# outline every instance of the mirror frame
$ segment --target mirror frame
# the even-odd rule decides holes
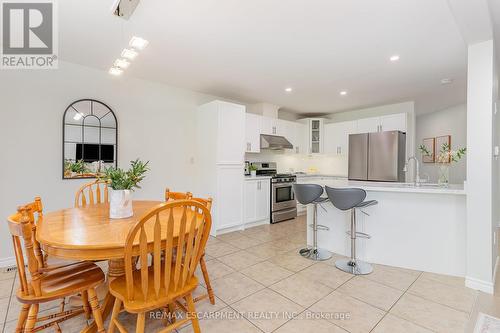
[[[83,98],[72,102],[65,110],[62,120],[62,180],[81,179],[93,179],[98,177],[95,173],[91,176],[67,177],[65,175],[65,150],[66,136],[65,132],[66,120],[66,115],[69,109],[73,109],[77,112],[79,112],[74,106],[75,104],[86,101],[90,103],[92,113],[94,103],[100,104],[109,110],[106,115],[110,113],[113,117],[116,125],[115,132],[115,145],[114,167],[118,167],[118,121],[116,116],[113,110],[105,103],[96,99],[87,98]],[[100,134],[99,141],[99,147],[102,143]],[[99,124],[99,131],[102,131],[102,126]],[[82,136],[82,144],[85,143]],[[98,118],[101,125],[100,119],[104,117]],[[85,119],[85,117],[82,118]]]

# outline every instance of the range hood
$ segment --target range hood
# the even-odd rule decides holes
[[[293,149],[293,146],[285,137],[272,135],[261,134],[260,137],[260,148],[263,149],[281,150],[284,149]]]

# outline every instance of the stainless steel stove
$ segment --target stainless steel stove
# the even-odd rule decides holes
[[[268,175],[272,176],[271,181],[270,195],[271,201],[270,223],[276,223],[295,218],[297,215],[297,206],[292,186],[296,181],[296,176],[292,174],[277,174],[276,162],[270,162],[268,163],[251,163],[257,166],[257,175]]]

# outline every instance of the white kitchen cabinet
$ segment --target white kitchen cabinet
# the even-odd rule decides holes
[[[398,130],[406,133],[407,126],[406,125],[406,116],[405,112],[400,114],[392,114],[378,117],[374,117],[359,119],[357,121],[357,133],[367,133]]]
[[[243,208],[244,172],[245,118],[245,106],[217,100],[205,104],[198,107],[196,115],[196,154],[195,165],[197,172],[192,176],[197,178],[192,180],[194,193],[201,197],[213,197],[212,215],[213,219],[211,234],[215,235],[223,230],[243,228],[244,224]]]
[[[264,179],[258,181],[256,200],[257,221],[270,220],[270,179]]]
[[[245,223],[252,223],[262,221],[270,221],[270,179],[253,179],[251,180],[245,180],[244,201],[244,209]]]
[[[256,221],[257,213],[256,207],[257,205],[257,185],[258,187],[257,181],[251,180],[245,180],[244,187],[244,215],[245,223],[250,223]]]
[[[246,113],[245,118],[246,116],[245,131],[245,152],[250,153],[260,153],[260,140],[261,128],[262,116],[250,113]]]
[[[296,122],[284,120],[279,120],[278,126],[279,134],[280,135],[284,136],[293,146],[293,150],[295,153],[296,146],[298,146],[300,136],[298,135],[297,130]]]
[[[402,114],[396,114],[388,115],[380,117],[380,130],[383,131],[393,131],[397,130],[399,131],[406,132],[407,128],[406,119],[407,117],[405,113],[400,113]]]
[[[368,133],[379,132],[380,124],[380,117],[369,117],[371,118],[367,118],[359,119],[357,121],[357,128],[356,132],[359,133]]]
[[[307,154],[319,154],[323,153],[324,141],[324,119],[318,118],[308,118],[300,121],[307,126]]]
[[[324,151],[325,154],[340,155],[344,155],[348,154],[348,149],[349,135],[355,133],[356,133],[356,121],[348,121],[346,122],[331,123],[324,125],[325,136]]]
[[[262,116],[262,121],[261,134],[274,135],[281,135],[282,130],[280,121],[276,118],[266,117],[267,116]]]
[[[300,123],[296,123],[297,142],[297,146],[295,148],[295,153],[300,154],[308,154],[309,152],[309,134],[308,125],[306,124]]]

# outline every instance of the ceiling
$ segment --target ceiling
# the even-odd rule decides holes
[[[125,73],[123,77],[132,76],[251,103],[266,102],[278,105],[286,110],[299,113],[326,113],[415,99],[418,113],[428,112],[465,102],[466,96],[466,47],[446,0],[285,0],[254,0],[250,1],[222,0],[142,0],[129,22],[110,15],[111,0],[67,0],[59,2],[60,59],[107,70],[134,34],[151,42]],[[440,85],[441,78],[454,78],[454,83],[447,85]],[[398,62],[389,62],[389,57],[395,54],[401,55]],[[285,93],[285,87],[293,87],[292,93]],[[345,96],[338,95],[341,89],[349,93]]]

